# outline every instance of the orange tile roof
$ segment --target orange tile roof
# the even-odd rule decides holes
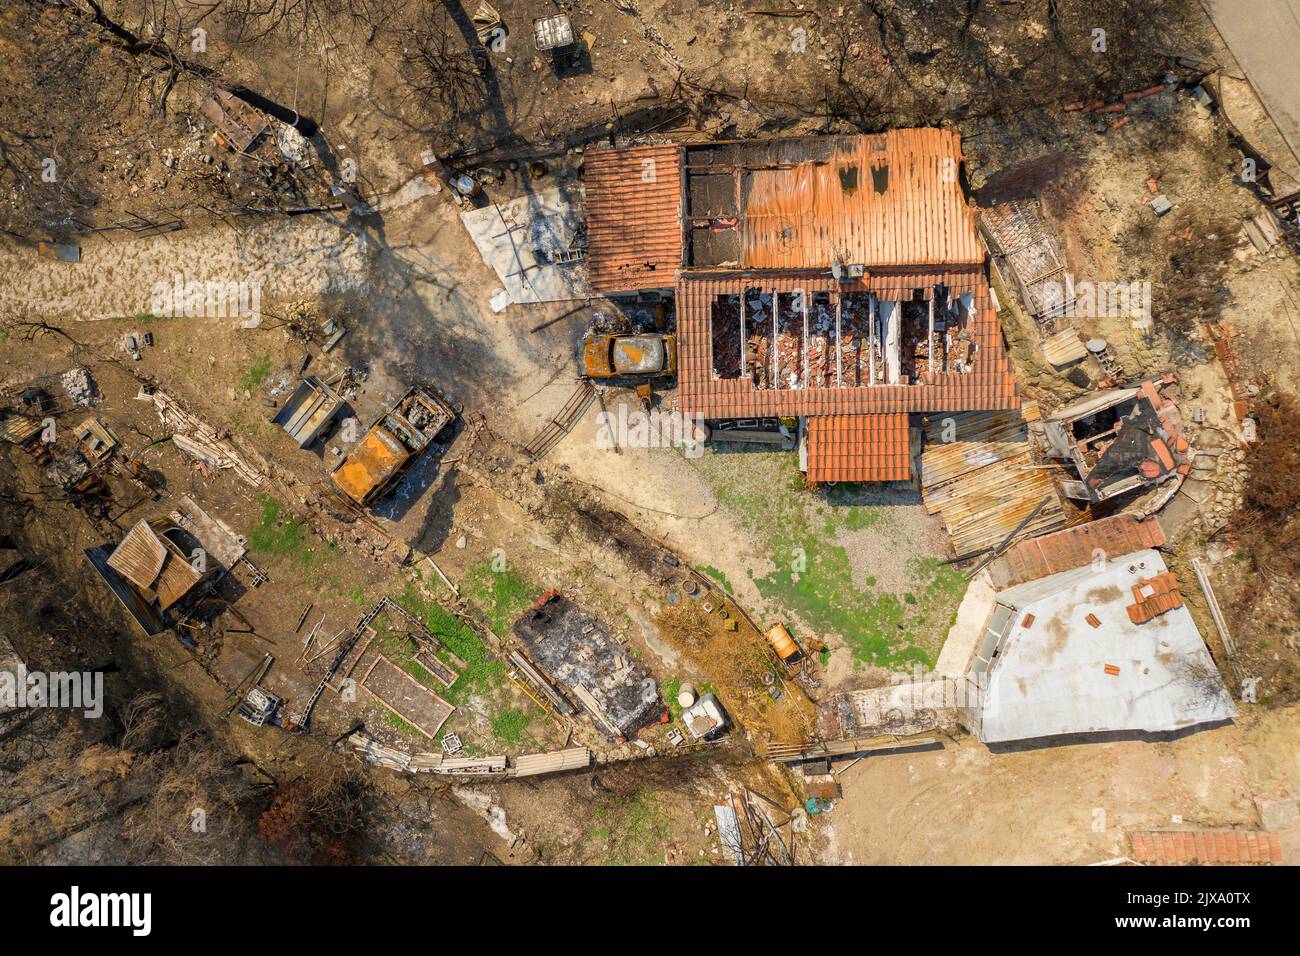
[[[683,274],[676,288],[679,358],[679,396],[681,411],[709,418],[804,416],[883,412],[937,412],[1018,408],[1020,399],[998,320],[988,300],[988,284],[980,266],[873,273],[852,285],[842,287],[826,274],[809,272],[780,274],[764,273],[721,275]],[[927,373],[919,384],[783,389],[757,389],[751,381],[717,378],[712,371],[712,305],[717,296],[757,289],[787,293],[802,289],[805,293],[849,291],[901,295],[942,283],[955,294],[972,293],[974,314],[969,327],[977,348],[972,372]]]
[[[995,571],[1001,586],[1011,586],[1087,565],[1093,560],[1094,553],[1100,548],[1109,558],[1145,549],[1161,547],[1165,542],[1163,531],[1153,517],[1141,521],[1132,515],[1120,514],[1017,543],[1006,552]]]
[[[806,434],[808,458],[807,479],[811,482],[908,480],[910,472],[909,424],[907,413],[890,413],[810,416],[806,421]]]
[[[1201,831],[1142,831],[1131,834],[1135,860],[1140,863],[1155,864],[1278,864],[1284,862],[1278,834],[1263,831],[1225,830],[1205,830]]]
[[[948,129],[899,129],[880,134],[836,137],[829,160],[742,171],[744,203],[741,213],[742,266],[753,268],[828,268],[835,259],[870,267],[932,264],[982,263],[984,255],[970,207],[966,203],[958,173],[962,159],[960,134]]]
[[[1129,618],[1135,624],[1141,624],[1171,610],[1184,606],[1177,579],[1172,572],[1166,571],[1147,579],[1131,588],[1135,603],[1126,607]]]
[[[588,150],[584,157],[587,229],[587,266],[590,285],[599,292],[631,291],[672,287],[683,256],[681,147],[673,145]]]

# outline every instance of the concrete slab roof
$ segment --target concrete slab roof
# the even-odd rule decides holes
[[[986,742],[1014,741],[1059,735],[1125,731],[1167,732],[1234,717],[1237,710],[1187,608],[1181,605],[1138,625],[1128,614],[1134,586],[1168,570],[1158,551],[1144,550],[1116,557],[1100,568],[1084,567],[1065,571],[999,592],[997,602],[1015,610],[1010,626],[981,682],[979,736]]]
[[[512,303],[533,303],[587,299],[593,295],[585,264],[579,261],[566,261],[582,226],[582,189],[558,186],[460,213],[461,219],[487,265],[496,271]]]

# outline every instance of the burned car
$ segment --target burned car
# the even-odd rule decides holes
[[[624,377],[645,377],[672,376],[676,371],[677,360],[676,335],[650,334],[601,334],[590,337],[583,344],[583,372],[588,378],[605,379]]]
[[[416,386],[409,389],[399,401],[379,418],[333,472],[332,477],[337,487],[359,506],[368,507],[388,492],[404,472],[440,433],[454,420],[455,414],[449,405],[431,389]]]

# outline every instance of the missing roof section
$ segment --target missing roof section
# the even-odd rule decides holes
[[[963,271],[878,272],[844,285],[824,275],[682,276],[677,289],[680,377],[683,410],[710,418],[789,416],[878,411],[943,411],[1018,407],[1018,396],[996,317],[988,302],[987,282],[978,266]]]
[[[1195,453],[1184,430],[1176,400],[1162,392],[1174,384],[1172,375],[1157,381],[1146,381],[1132,387],[1105,391],[1057,411],[1034,429],[1047,456],[1071,464],[1081,480],[1062,481],[1061,490],[1070,497],[1087,501],[1101,501],[1187,476]]]

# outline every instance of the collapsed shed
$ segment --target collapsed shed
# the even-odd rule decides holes
[[[606,626],[557,593],[546,595],[514,625],[513,632],[523,646],[529,660],[552,681],[569,692],[590,715],[596,726],[611,737],[626,738],[661,715],[663,710],[656,681],[628,650],[611,637]]]
[[[1046,457],[1069,464],[1080,478],[1059,482],[1062,493],[1071,498],[1094,502],[1187,476],[1195,453],[1183,427],[1177,402],[1161,393],[1175,381],[1171,374],[1161,379],[1145,381],[1131,387],[1107,390],[1087,397],[1056,412],[1031,427]]]

